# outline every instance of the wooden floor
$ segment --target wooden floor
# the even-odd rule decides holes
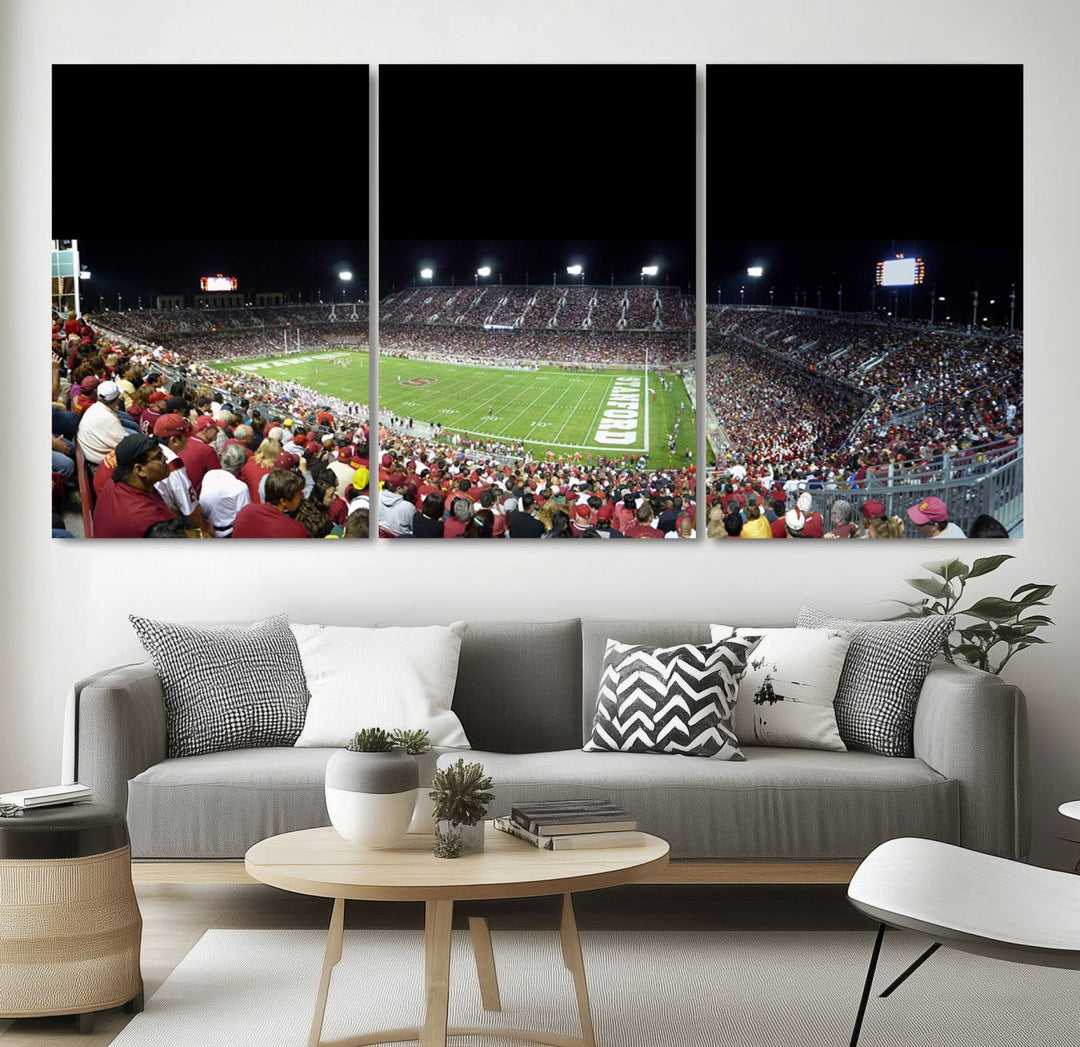
[[[602,929],[831,930],[866,929],[874,926],[848,906],[844,885],[810,886],[664,886],[627,887],[575,895],[577,920],[581,931]],[[147,1000],[208,928],[327,928],[332,902],[288,893],[261,885],[141,883],[136,889],[144,922],[142,965]],[[72,1018],[0,1020],[0,1039],[5,1047],[64,1045],[68,1047],[105,1047],[131,1018],[118,1009],[99,1014],[94,1035],[76,1035]],[[495,934],[499,929],[558,928],[560,916],[560,898],[456,904],[454,928],[467,929],[469,914],[487,914]],[[345,928],[424,929],[423,904],[349,902],[346,908]]]

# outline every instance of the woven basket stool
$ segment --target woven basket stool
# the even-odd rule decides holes
[[[0,1018],[75,1014],[78,1032],[93,1032],[94,1012],[123,1005],[129,1012],[142,1010],[142,983],[140,967],[141,919],[131,879],[129,839],[124,815],[93,803],[28,811],[0,821]]]

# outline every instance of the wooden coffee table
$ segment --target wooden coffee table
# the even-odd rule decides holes
[[[399,850],[363,850],[343,840],[332,827],[312,829],[272,837],[253,846],[245,855],[245,870],[258,881],[296,893],[334,899],[320,983],[307,1047],[319,1047],[332,970],[341,957],[345,900],[354,899],[377,901],[423,901],[425,905],[425,1019],[422,1027],[381,1030],[334,1042],[336,1047],[356,1047],[417,1040],[421,1047],[445,1047],[447,1036],[494,1035],[552,1047],[595,1047],[588,992],[571,893],[616,886],[647,878],[667,865],[669,846],[664,840],[641,833],[639,843],[606,849],[545,852],[487,824],[485,852],[444,860],[432,856],[430,836],[409,837]],[[522,898],[562,894],[561,941],[564,963],[573,975],[581,1037],[515,1028],[448,1027],[450,937],[455,900]],[[486,917],[469,917],[469,925],[484,1010],[501,1011],[493,949]]]

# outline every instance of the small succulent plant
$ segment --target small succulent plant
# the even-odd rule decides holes
[[[431,747],[428,732],[422,729],[416,730],[397,729],[390,734],[390,739],[394,747],[402,749],[410,755],[421,755],[430,751]]]
[[[444,830],[437,827],[433,839],[433,853],[435,857],[451,859],[459,857],[463,851],[463,842],[461,832],[451,826]]]
[[[347,747],[348,751],[357,752],[388,752],[395,749],[395,745],[390,735],[385,730],[376,727],[361,730],[356,733],[351,744]]]
[[[434,803],[434,817],[436,821],[447,821],[462,825],[475,825],[484,818],[493,795],[490,791],[492,784],[491,778],[484,775],[483,765],[476,763],[465,764],[463,759],[458,759],[455,763],[435,772],[429,797]]]

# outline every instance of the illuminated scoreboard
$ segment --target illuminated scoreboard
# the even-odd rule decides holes
[[[907,287],[922,284],[925,276],[925,267],[921,258],[909,258],[902,255],[898,255],[891,259],[879,261],[876,266],[876,285],[886,287]]]
[[[200,277],[200,287],[203,292],[227,292],[237,290],[238,286],[237,278],[232,276],[225,276],[221,274],[217,274],[212,276],[204,276]]]

